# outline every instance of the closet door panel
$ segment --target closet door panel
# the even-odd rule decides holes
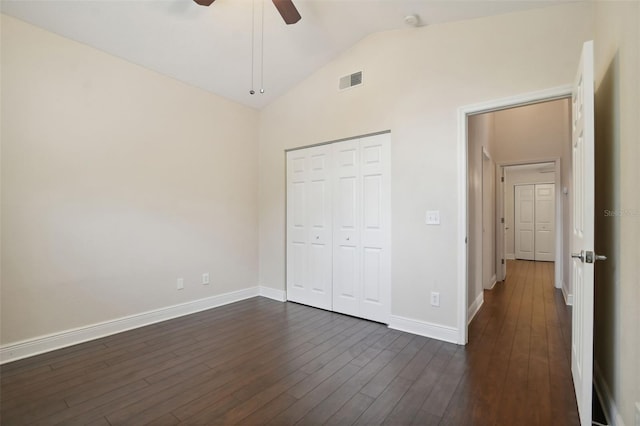
[[[362,268],[362,293],[360,305],[360,316],[369,319],[386,323],[390,314],[391,285],[390,262],[390,134],[382,134],[361,139],[361,151],[362,161],[360,171],[362,182],[362,215],[361,238]]]
[[[293,301],[331,310],[332,279],[331,274],[332,267],[331,250],[332,235],[331,230],[331,155],[327,146],[287,152],[287,298]]]
[[[335,143],[332,147],[332,153],[334,160],[334,172],[333,253],[333,307],[334,311],[351,315],[359,316],[359,301],[361,297],[360,280],[360,231],[360,188],[359,165],[360,157],[358,140]]]
[[[287,152],[287,265],[286,269],[287,277],[287,296],[289,300],[306,304],[307,282],[308,233],[306,192],[307,186],[307,156],[301,151]]]
[[[331,175],[331,150],[329,146],[321,146],[308,149],[310,166],[308,183],[307,214],[307,219],[309,226],[309,242],[308,281],[311,289],[308,293],[308,303],[313,306],[325,309],[332,309],[332,220],[331,216],[332,206]]]

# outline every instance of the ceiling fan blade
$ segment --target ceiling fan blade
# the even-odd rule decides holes
[[[292,1],[293,0],[272,0],[275,6],[281,15],[287,25],[294,24],[298,22],[301,18],[301,16]]]
[[[205,6],[209,6],[216,0],[194,0],[198,5]]]

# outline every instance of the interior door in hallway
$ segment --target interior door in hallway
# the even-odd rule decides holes
[[[535,184],[535,236],[534,240],[535,254],[534,259],[537,261],[555,261],[555,184]]]
[[[515,219],[514,223],[515,231],[515,255],[516,259],[529,260],[535,260],[535,254],[535,185],[515,185]]]
[[[548,261],[555,261],[555,184],[526,184],[524,185],[515,185],[515,258],[523,260]]]

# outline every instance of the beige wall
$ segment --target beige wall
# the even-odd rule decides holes
[[[635,425],[634,404],[640,401],[640,309],[640,243],[640,169],[640,111],[639,107],[640,91],[638,80],[640,73],[640,2],[608,2],[596,2],[595,51],[596,77],[596,252],[607,255],[609,260],[596,264],[594,357],[622,421],[627,425]]]
[[[3,15],[2,20],[2,293],[2,345],[256,285],[258,274],[257,112]],[[210,272],[212,284],[206,287],[198,283],[203,272]],[[176,291],[176,278],[184,277],[185,290]]]
[[[260,121],[260,284],[284,290],[285,237],[284,149],[390,129],[392,144],[392,314],[450,327],[457,327],[457,284],[460,272],[457,266],[458,245],[465,237],[458,232],[458,189],[457,110],[461,106],[572,83],[583,42],[592,38],[592,6],[583,2],[469,21],[381,33],[369,36],[304,81],[262,111]],[[357,70],[364,70],[364,84],[358,88],[342,92],[337,91],[338,77]],[[427,209],[438,209],[441,213],[441,226],[424,226],[424,216]],[[441,291],[441,306],[435,309],[428,304],[431,290]]]
[[[565,162],[571,164],[570,151],[563,148],[570,146],[570,103],[567,98],[554,101],[546,102],[494,112],[494,122],[495,140],[494,145],[495,161],[499,163],[516,163],[525,160],[533,160],[553,158],[560,158]]]

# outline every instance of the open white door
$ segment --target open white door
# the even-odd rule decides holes
[[[594,261],[605,259],[594,254],[594,84],[593,41],[584,44],[577,76],[574,85],[572,97],[573,130],[572,141],[573,181],[573,193],[572,260],[571,278],[573,297],[571,359],[573,379],[581,425],[592,425],[593,332],[594,286]]]

